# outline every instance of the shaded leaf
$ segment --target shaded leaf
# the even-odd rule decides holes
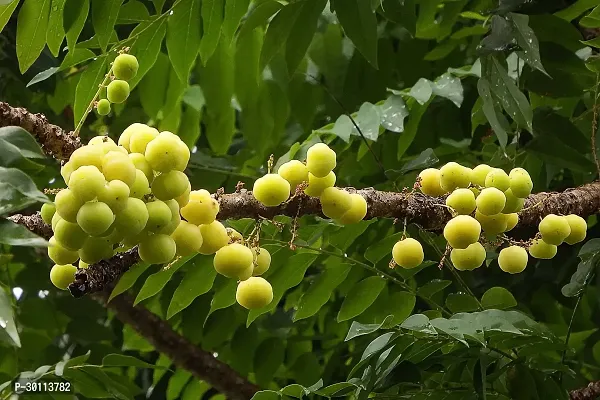
[[[48,202],[48,198],[38,190],[34,182],[26,174],[19,170],[14,168],[6,168],[0,167],[0,216],[8,214],[21,209],[29,205],[39,202]]]
[[[341,264],[332,264],[328,266],[310,286],[300,299],[296,312],[294,315],[294,321],[310,317],[314,315],[326,304],[335,288],[345,280],[351,268],[351,265],[339,263]]]
[[[110,302],[113,298],[126,291],[133,286],[141,274],[145,272],[151,265],[144,262],[139,262],[134,265],[121,276],[118,281],[111,293],[108,300]]]
[[[288,74],[293,75],[306,53],[316,31],[318,20],[327,3],[327,0],[309,0],[302,2],[302,6],[298,13],[285,44],[285,52]]]
[[[92,0],[92,21],[98,42],[101,49],[105,52],[111,37],[115,23],[119,14],[119,10],[124,0]]]
[[[357,337],[365,335],[370,334],[380,329],[385,325],[389,325],[389,322],[393,320],[395,316],[388,315],[381,324],[363,324],[356,321],[353,321],[349,330],[344,340],[344,341],[348,341]]]
[[[222,34],[231,41],[233,40],[242,18],[246,13],[251,0],[226,0],[225,4],[224,19],[222,27]]]
[[[63,20],[64,8],[66,0],[52,0],[52,3],[49,16],[48,29],[46,33],[46,39],[49,49],[54,56],[57,57],[59,53],[60,47],[65,37],[65,33],[64,29]]]
[[[500,145],[503,149],[506,148],[508,141],[508,132],[511,130],[508,122],[500,110],[498,110],[495,105],[491,90],[490,83],[487,79],[483,77],[479,79],[477,86],[480,97],[482,101],[482,106],[481,108],[491,127],[498,139]]]
[[[388,97],[384,103],[379,106],[379,113],[381,116],[381,125],[386,129],[393,132],[404,132],[404,120],[409,114],[408,110],[401,96],[397,95],[393,95]]]
[[[23,4],[19,12],[17,22],[16,45],[16,51],[20,72],[23,73],[28,70],[41,53],[45,46],[46,42],[46,30],[47,32],[51,0],[24,0]]]
[[[103,82],[109,63],[108,57],[100,57],[90,63],[82,74],[76,88],[74,104],[74,122],[76,126],[83,117],[85,112],[98,90],[99,85]]]
[[[46,158],[38,143],[31,134],[21,127],[10,126],[0,128],[0,140],[3,140],[13,145],[18,148],[20,153],[26,158],[37,158],[42,159]]]
[[[182,82],[188,82],[188,76],[199,50],[201,38],[201,19],[200,2],[195,0],[181,0],[173,9],[171,14],[168,18],[166,44],[170,60],[177,75]]]
[[[35,84],[45,80],[54,75],[59,69],[59,67],[52,67],[37,74],[27,83],[26,87],[29,87]]]
[[[175,272],[189,261],[193,257],[189,256],[183,258],[172,265],[166,270],[162,269],[148,277],[137,296],[134,302],[134,306],[138,303],[155,295],[164,288]]]
[[[201,61],[205,64],[213,54],[217,46],[221,32],[221,26],[223,22],[224,15],[223,14],[224,0],[202,0],[201,12],[203,31],[203,35],[201,39],[199,51]]]
[[[422,296],[428,298],[439,292],[447,287],[452,284],[452,281],[448,280],[434,279],[429,282],[418,289],[418,293]]]
[[[486,309],[505,309],[514,307],[518,304],[516,300],[510,291],[502,287],[492,287],[485,292],[481,299],[482,306]]]
[[[452,293],[447,296],[446,301],[446,305],[452,313],[465,312],[476,311],[479,307],[477,300],[472,296],[468,294],[464,293]]]
[[[0,243],[15,246],[47,247],[48,243],[46,240],[36,235],[23,226],[18,224],[16,224],[11,221],[4,219],[0,219]]]
[[[374,68],[378,68],[377,18],[373,10],[371,9],[370,0],[333,0],[332,7],[346,34],[360,52]]]
[[[527,15],[511,13],[509,17],[514,28],[515,37],[518,45],[523,51],[519,53],[520,57],[524,59],[528,64],[542,72],[547,74],[542,64],[540,54],[538,40],[534,32],[529,25],[529,18]]]
[[[135,55],[138,60],[139,67],[137,74],[129,81],[130,89],[135,88],[142,79],[150,70],[156,62],[158,58],[163,40],[166,34],[167,28],[167,23],[165,19],[161,19],[160,21],[143,23],[137,26],[129,37],[137,36],[130,50],[130,54]]]
[[[127,366],[131,366],[141,368],[167,368],[162,366],[158,366],[154,364],[148,363],[135,357],[119,354],[109,354],[104,356],[102,360],[102,365],[106,367],[114,366],[118,366],[122,367]]]
[[[356,317],[366,310],[377,298],[385,286],[386,281],[382,278],[378,276],[372,276],[361,281],[354,286],[352,290],[352,296],[347,296],[343,302],[337,317],[337,321],[340,322]]]
[[[67,45],[70,52],[74,51],[76,43],[83,29],[89,13],[90,4],[90,0],[67,0],[65,4],[63,16],[63,24],[66,34]]]
[[[413,103],[410,108],[410,113],[409,117],[408,122],[405,127],[404,133],[401,136],[398,142],[397,156],[398,160],[402,159],[402,158],[416,137],[421,119],[427,110],[431,102],[431,98],[430,101],[422,105],[418,103]]]
[[[11,299],[5,289],[0,285],[0,340],[7,343],[11,346],[21,347],[21,342],[17,328],[15,324]]]
[[[392,249],[396,242],[400,240],[403,234],[401,231],[392,235],[386,237],[382,240],[375,243],[368,247],[364,254],[366,259],[376,265],[382,258],[387,257],[391,259],[391,253]]]
[[[600,259],[600,253],[596,252],[594,254],[583,257],[578,265],[575,273],[571,277],[570,282],[562,287],[561,291],[564,296],[569,297],[574,297],[579,295],[584,289],[592,275],[596,266],[597,266]]]

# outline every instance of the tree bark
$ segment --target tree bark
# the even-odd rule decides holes
[[[600,381],[596,381],[588,384],[588,386],[584,388],[574,390],[570,392],[570,400],[594,400],[600,397]]]

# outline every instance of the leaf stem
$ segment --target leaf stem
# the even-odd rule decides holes
[[[100,95],[103,87],[107,86],[111,78],[113,66],[111,66],[109,70],[104,79],[99,86],[97,91],[92,99],[88,105],[84,113],[73,132],[74,136],[78,136],[81,129],[87,117],[92,110],[97,99]]]
[[[567,333],[565,339],[565,347],[562,353],[561,358],[561,364],[565,364],[566,355],[568,350],[568,345],[572,331],[573,324],[576,312],[578,308],[584,293],[583,289],[579,295],[578,294],[577,300],[572,313],[568,327]],[[562,383],[563,373],[561,373],[559,377],[559,383]]]

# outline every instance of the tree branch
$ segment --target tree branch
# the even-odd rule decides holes
[[[570,392],[570,400],[592,400],[597,399],[600,395],[600,381],[596,381],[588,384],[588,386],[584,388],[574,390]]]

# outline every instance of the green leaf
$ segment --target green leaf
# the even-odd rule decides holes
[[[0,216],[12,213],[30,205],[40,202],[49,202],[48,198],[38,190],[35,184],[28,175],[17,169],[13,168],[6,168],[0,167]]]
[[[47,247],[49,242],[33,233],[23,226],[4,219],[0,219],[0,243],[15,246],[45,247]]]
[[[517,306],[517,302],[511,292],[506,289],[502,287],[492,287],[485,292],[481,299],[481,303],[484,309],[504,309],[511,308]]]
[[[278,400],[282,397],[281,396],[278,392],[270,390],[261,390],[254,394],[251,400]]]
[[[568,7],[561,10],[555,13],[555,15],[565,20],[570,21],[576,18],[582,14],[586,11],[598,5],[597,0],[579,0],[572,4]]]
[[[271,381],[274,374],[283,363],[285,354],[285,344],[280,338],[272,337],[263,341],[256,349],[254,360],[254,371],[256,378],[258,384],[262,386]]]
[[[262,30],[256,29],[248,34],[238,38],[235,54],[235,77],[234,81],[235,85],[235,94],[243,110],[243,119],[248,108],[256,101],[256,94],[259,89],[259,82],[262,81],[259,70],[259,60],[264,37]]]
[[[195,0],[181,0],[173,9],[171,14],[168,18],[168,25],[166,43],[167,50],[174,69],[181,81],[187,83],[189,73],[196,58],[200,47],[201,33],[201,22],[200,2]]]
[[[181,392],[185,386],[192,376],[191,373],[183,369],[178,368],[175,372],[170,378],[167,388],[166,395],[167,400],[173,400],[178,399]]]
[[[21,342],[17,328],[15,324],[11,299],[6,291],[1,285],[0,287],[0,337],[0,341],[6,342],[11,346],[21,347]]]
[[[137,74],[128,82],[131,89],[135,88],[142,79],[154,65],[158,58],[163,40],[167,30],[167,24],[165,19],[161,19],[160,21],[143,23],[137,26],[129,37],[137,34],[138,29],[143,31],[138,35],[130,49],[130,54],[136,56],[139,66]]]
[[[509,17],[514,28],[514,31],[517,43],[523,51],[519,52],[519,56],[527,62],[532,67],[546,74],[547,74],[542,64],[540,54],[538,40],[534,32],[529,25],[529,16],[522,14],[509,13]]]
[[[206,382],[196,379],[195,379],[187,384],[181,396],[181,400],[194,400],[201,399],[204,394],[212,388]]]
[[[487,79],[483,77],[479,79],[477,86],[480,97],[482,101],[482,110],[489,123],[497,137],[501,148],[505,149],[508,142],[508,136],[507,132],[511,130],[508,122],[500,110],[496,107],[491,90],[490,83]]]
[[[408,122],[405,127],[404,133],[401,136],[398,142],[397,156],[398,160],[402,159],[402,158],[413,142],[417,134],[420,122],[428,107],[431,102],[431,98],[428,102],[422,105],[418,103],[413,103],[410,108],[410,113],[409,117]]]
[[[20,0],[11,0],[13,1],[6,4],[1,4],[0,7],[0,31],[1,33],[3,29],[12,15],[12,14],[16,8],[19,3]]]
[[[423,286],[419,287],[418,292],[421,296],[428,298],[441,291],[452,284],[452,281],[448,280],[434,279],[429,282]]]
[[[63,376],[64,370],[69,368],[75,366],[83,365],[89,358],[92,352],[88,350],[88,352],[82,355],[76,357],[70,358],[65,361],[61,361],[57,363],[54,372],[56,376]]]
[[[108,69],[109,61],[108,57],[100,57],[89,64],[81,76],[76,88],[74,106],[74,122],[76,127],[83,117],[85,112],[98,90],[98,88],[104,79]]]
[[[183,258],[172,265],[166,270],[162,269],[148,277],[136,298],[133,305],[139,304],[138,303],[155,295],[163,289],[175,272],[189,261],[193,257],[189,256]]]
[[[579,25],[586,28],[596,28],[600,27],[600,6],[597,6],[587,15],[582,18],[579,22]]]
[[[408,110],[401,96],[397,95],[393,95],[388,97],[384,103],[379,106],[379,113],[381,116],[381,125],[386,129],[390,131],[399,133],[404,131],[404,120],[409,114]]]
[[[347,335],[343,341],[348,341],[354,338],[365,335],[370,334],[380,329],[385,325],[389,325],[389,321],[390,321],[395,317],[391,315],[388,315],[381,324],[364,324],[354,321],[352,323]]]
[[[313,316],[326,304],[335,288],[345,280],[351,268],[350,264],[337,263],[328,265],[327,267],[310,286],[300,299],[298,307],[293,319],[296,321]]]
[[[29,87],[35,84],[45,80],[49,78],[55,74],[61,68],[57,67],[52,67],[35,75],[30,82],[27,83],[26,87]]]
[[[393,180],[397,179],[408,172],[416,170],[421,170],[429,167],[434,165],[439,162],[439,161],[432,148],[428,148],[423,151],[415,158],[405,163],[400,170],[386,170],[386,176]]]
[[[126,291],[133,286],[138,279],[151,265],[144,262],[140,262],[135,264],[120,277],[117,283],[111,293],[109,297],[108,302],[110,302],[113,298]]]
[[[385,257],[391,258],[391,253],[392,249],[396,242],[400,240],[403,235],[402,231],[386,237],[382,240],[375,243],[368,247],[364,254],[366,259],[374,264],[376,264]]]
[[[378,69],[378,56],[377,19],[373,10],[371,9],[370,0],[333,0],[332,7],[336,14],[343,28],[346,35],[354,44],[358,50],[374,68]]]
[[[63,25],[63,18],[64,8],[66,0],[52,0],[52,3],[49,16],[48,28],[46,34],[46,39],[49,49],[54,56],[57,57],[59,53],[60,47],[65,37],[65,33]]]
[[[286,48],[285,53],[288,73],[290,76],[294,74],[300,63],[306,54],[316,31],[318,21],[321,14],[327,3],[327,0],[305,0],[302,4],[300,9],[285,43]]]
[[[186,89],[182,99],[184,103],[190,106],[197,111],[201,111],[204,106],[205,106],[206,102],[202,88],[198,85],[191,85]]]
[[[237,282],[234,280],[228,279],[226,280],[221,280],[222,284],[215,290],[215,293],[211,302],[211,306],[208,315],[209,315],[218,310],[226,308],[236,303],[236,298]]]
[[[121,7],[119,13],[116,24],[132,24],[137,23],[144,22],[150,19],[150,16],[146,7],[143,3],[137,0],[129,0],[126,4]]]
[[[167,54],[160,52],[155,63],[141,81],[139,85],[140,101],[145,113],[151,118],[157,118],[159,113],[164,106],[170,72],[170,64]]]
[[[465,312],[469,312],[478,310],[479,306],[477,300],[472,296],[468,294],[462,293],[452,293],[447,296],[446,301],[446,305],[452,313]]]
[[[186,107],[182,115],[181,119],[181,123],[179,127],[178,135],[183,142],[190,148],[193,148],[201,134],[200,127],[202,113],[194,108],[192,107]]]
[[[336,397],[345,396],[349,394],[348,389],[355,389],[359,388],[356,383],[346,382],[339,382],[318,390],[315,393],[322,396],[329,397]]]
[[[300,3],[290,3],[284,7],[273,17],[268,26],[265,36],[260,58],[260,70],[263,70],[271,61],[275,55],[285,44],[296,21],[302,10],[304,2]]]
[[[24,0],[23,4],[19,12],[17,22],[16,47],[16,52],[20,71],[22,74],[28,70],[41,53],[45,46],[46,42],[46,32],[48,28],[48,21],[51,0]]]
[[[119,10],[124,0],[92,0],[92,23],[101,49],[105,52],[112,34],[115,23],[119,14]]]
[[[384,311],[383,315],[388,314],[394,317],[390,320],[386,321],[384,319],[383,327],[390,327],[395,326],[401,323],[412,314],[412,312],[416,304],[416,296],[412,293],[404,291],[400,291],[391,294],[388,298],[388,304]]]
[[[93,398],[115,398],[114,394],[105,388],[104,384],[80,369],[69,369],[65,371],[64,376],[69,382],[73,382],[74,390],[86,397]]]
[[[337,321],[340,322],[351,319],[359,315],[367,309],[377,298],[385,286],[386,282],[384,279],[378,276],[372,276],[361,281],[354,286],[352,290],[352,296],[348,296],[345,298],[337,317]]]
[[[223,14],[223,0],[203,0],[201,12],[203,27],[203,36],[201,40],[199,50],[200,58],[203,64],[207,62],[213,54],[218,44],[224,17]]]
[[[22,155],[26,158],[37,158],[42,159],[46,158],[38,143],[31,134],[21,127],[14,126],[0,127],[0,139],[9,143],[17,147]]]
[[[575,273],[571,277],[570,282],[562,287],[561,292],[565,297],[574,297],[579,295],[584,289],[594,272],[595,267],[597,266],[600,259],[600,253],[596,252],[591,255],[587,255],[583,257],[578,265]]]
[[[106,390],[111,393],[111,397],[123,400],[128,400],[133,398],[133,395],[130,391],[130,387],[122,384],[113,379],[105,373],[101,369],[94,366],[82,366],[79,370],[85,373],[101,382]]]
[[[265,24],[271,16],[283,8],[283,4],[275,0],[264,0],[256,5],[249,11],[241,28],[240,27],[239,38],[246,36],[256,28]]]
[[[64,8],[63,23],[66,34],[67,45],[70,52],[74,51],[76,43],[82,31],[88,16],[90,7],[89,0],[67,0]]]
[[[243,17],[246,13],[251,0],[226,0],[225,4],[224,19],[222,27],[221,26],[222,34],[231,42],[234,38],[235,34]]]
[[[154,364],[151,364],[137,358],[131,356],[120,354],[109,354],[104,356],[102,360],[102,366],[108,367],[112,367],[116,366],[120,367],[131,366],[141,368],[167,368],[162,366],[158,366]]]

